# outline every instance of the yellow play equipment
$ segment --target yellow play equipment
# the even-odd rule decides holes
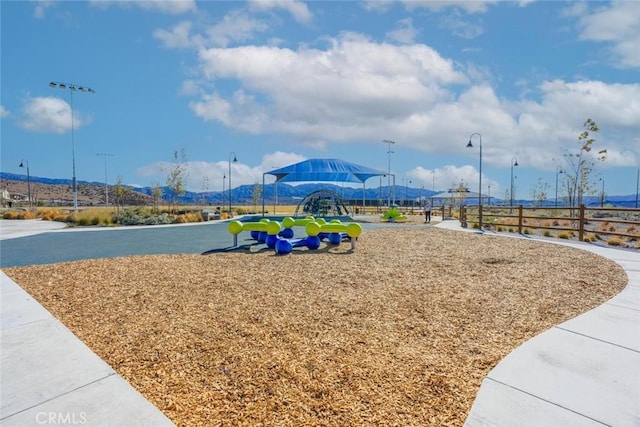
[[[398,207],[391,207],[385,214],[381,216],[381,219],[390,222],[403,222],[407,220],[407,217],[401,214],[397,208]]]

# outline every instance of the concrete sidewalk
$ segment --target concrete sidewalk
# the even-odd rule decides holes
[[[614,261],[623,267],[629,278],[628,285],[621,293],[595,309],[554,327],[531,339],[516,349],[498,364],[484,380],[466,422],[465,426],[640,426],[640,256],[637,252],[608,248],[585,243],[532,238],[550,244],[561,244],[594,253]],[[447,229],[479,232],[460,228],[458,221],[447,221],[437,226]]]
[[[68,425],[82,424],[94,426],[167,426],[173,424],[165,415],[149,402],[94,353],[69,330],[0,270],[0,305],[1,341],[2,348],[0,360],[0,425],[5,426],[36,426],[46,424]]]

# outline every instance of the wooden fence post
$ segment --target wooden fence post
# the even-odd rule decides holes
[[[578,234],[579,241],[584,241],[584,235],[585,215],[585,208],[584,204],[581,204],[579,210],[579,231],[578,229],[579,236]]]
[[[522,234],[523,230],[523,205],[519,205],[518,210],[518,233],[521,234]]]

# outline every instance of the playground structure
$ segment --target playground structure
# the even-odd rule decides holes
[[[275,249],[277,254],[282,255],[289,253],[296,247],[306,247],[312,250],[319,249],[322,240],[328,240],[330,244],[337,245],[346,240],[351,241],[351,250],[355,249],[357,238],[362,234],[362,226],[357,223],[351,223],[345,224],[338,220],[327,222],[322,218],[307,217],[303,218],[295,218],[288,217],[283,219],[282,223],[264,218],[257,222],[242,222],[237,220],[229,222],[228,230],[233,236],[233,246],[238,247],[238,235],[244,231],[250,232],[252,238],[260,243],[266,244],[268,248]],[[295,239],[293,227],[304,227],[307,237]]]
[[[383,215],[382,214],[381,219],[390,222],[403,222],[407,220],[407,218],[405,215],[401,214],[397,207],[393,206]]]
[[[294,213],[294,217],[304,216],[325,217],[351,215],[342,197],[333,191],[324,189],[312,192],[303,198],[301,202],[297,205]]]

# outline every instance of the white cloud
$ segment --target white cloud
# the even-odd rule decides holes
[[[303,2],[295,0],[251,0],[249,3],[251,9],[265,11],[265,10],[282,9],[290,13],[297,22],[306,24],[312,21],[313,17],[306,4]]]
[[[252,17],[241,11],[232,11],[223,17],[222,21],[208,28],[206,32],[208,41],[210,42],[209,46],[217,46],[224,47],[233,42],[240,42],[249,40],[253,38],[256,32],[265,32],[269,27],[263,22]]]
[[[584,40],[588,40],[604,42],[609,44],[613,56],[620,67],[629,68],[636,68],[640,67],[640,23],[640,7],[636,1],[615,1],[605,6],[599,6],[592,12],[585,7],[571,9],[572,14],[579,17],[579,26],[581,31],[580,38]]]
[[[206,121],[217,121],[234,130],[255,134],[281,134],[294,143],[321,151],[332,143],[353,143],[377,141],[386,136],[398,141],[398,148],[449,155],[456,154],[473,164],[475,154],[465,148],[466,139],[471,132],[481,132],[485,141],[483,159],[488,167],[505,168],[513,156],[526,158],[525,167],[549,171],[554,169],[567,151],[575,149],[577,137],[586,118],[592,117],[601,127],[597,143],[612,153],[606,167],[628,164],[629,152],[637,152],[639,144],[631,135],[640,135],[640,88],[639,84],[610,84],[599,81],[547,81],[536,87],[529,87],[525,98],[515,101],[500,98],[490,84],[491,76],[487,71],[468,66],[464,70],[428,46],[421,44],[398,45],[374,42],[359,34],[345,33],[329,40],[327,47],[290,49],[273,46],[248,46],[204,49],[198,51],[203,82],[216,87],[216,91],[200,92],[190,105],[195,114]],[[463,174],[456,170],[456,175],[475,186],[472,173]],[[225,89],[227,80],[233,89]]]
[[[192,47],[194,43],[190,34],[192,27],[192,22],[184,21],[173,26],[172,30],[158,29],[152,33],[154,37],[162,42],[165,47],[170,48],[183,48]]]
[[[415,39],[419,32],[413,27],[412,18],[407,18],[399,21],[396,29],[391,31],[386,34],[388,39],[399,43],[408,44],[413,43]]]
[[[3,107],[5,106],[0,106],[0,118],[5,118],[10,117],[11,113],[5,108]]]
[[[466,83],[464,75],[432,49],[423,45],[396,46],[389,44],[376,44],[359,35],[346,33],[333,40],[327,50],[301,48],[297,51],[269,46],[248,46],[226,49],[207,49],[200,52],[203,75],[212,79],[231,79],[239,81],[243,88],[229,97],[219,93],[210,94],[191,104],[192,109],[205,120],[217,120],[237,129],[246,131],[285,132],[310,140],[343,140],[369,138],[372,131],[387,125],[390,120],[397,121],[451,96],[442,86]]]
[[[453,34],[464,39],[473,39],[483,34],[484,30],[483,26],[462,17],[458,11],[455,11],[448,15],[444,15],[440,18],[439,27],[449,30]]]
[[[403,3],[407,9],[411,11],[420,8],[425,8],[434,11],[441,11],[447,9],[454,9],[463,11],[470,14],[479,13],[485,13],[490,5],[498,3],[498,0],[481,1],[477,0],[472,1],[466,0],[444,0],[440,1],[436,0],[424,0],[420,1],[412,0],[404,0]]]
[[[461,183],[472,191],[477,192],[479,175],[477,169],[473,166],[468,165],[462,166],[446,165],[441,168],[430,170],[419,166],[407,172],[407,176],[412,179],[412,187],[424,187],[425,190],[445,191],[452,188],[458,187]],[[491,197],[502,197],[498,194],[503,190],[498,182],[488,179],[483,172],[483,188],[491,187]]]
[[[52,0],[37,0],[36,5],[34,11],[34,17],[40,19],[44,18],[46,14],[47,9],[48,9],[54,5],[56,3]]]
[[[197,10],[195,0],[135,0],[131,1],[115,0],[91,0],[90,3],[94,6],[102,8],[107,8],[113,5],[125,8],[132,7],[137,7],[144,10],[153,11],[173,15],[183,14],[189,12],[193,12]]]
[[[243,42],[253,39],[256,33],[268,30],[268,26],[263,22],[253,18],[247,14],[241,11],[232,11],[223,17],[221,21],[206,28],[203,35],[194,33],[194,26],[192,22],[188,21],[181,22],[168,29],[158,29],[154,31],[153,36],[160,41],[166,48],[193,48],[200,49],[210,47],[226,47],[233,43]]]
[[[64,133],[70,130],[72,124],[71,109],[68,103],[59,98],[51,97],[38,97],[28,99],[22,111],[23,116],[19,123],[24,129],[35,132],[54,133]],[[73,123],[75,130],[89,122],[89,118],[74,112],[73,119]]]

